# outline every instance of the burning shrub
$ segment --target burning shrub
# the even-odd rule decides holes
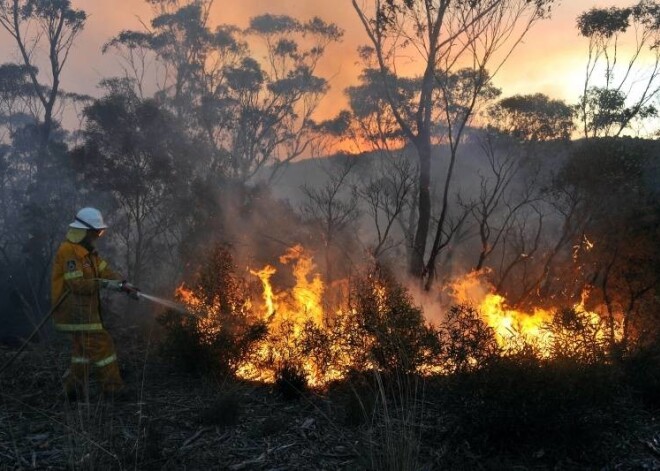
[[[486,324],[479,312],[471,306],[463,305],[452,306],[447,314],[447,318],[440,328],[443,349],[442,356],[442,361],[448,372],[461,373],[467,372],[483,366],[500,355],[501,351],[497,343],[494,330]]]
[[[388,373],[414,373],[424,366],[436,363],[440,352],[440,345],[437,333],[434,329],[426,324],[421,309],[414,305],[409,293],[401,286],[381,267],[377,267],[365,277],[357,280],[353,288],[350,303],[350,311],[355,312],[357,324],[365,337],[365,353],[375,369]]]
[[[190,370],[200,372],[213,372],[221,374],[234,374],[243,359],[248,357],[259,340],[265,337],[267,330],[265,324],[257,319],[251,312],[251,305],[245,281],[236,275],[232,257],[227,247],[217,246],[189,290],[182,286],[178,291],[178,297],[186,303],[189,314],[184,316],[170,311],[159,319],[166,331],[166,336],[163,346],[164,353],[178,363]]]
[[[552,337],[551,350],[552,357],[558,359],[569,359],[584,363],[592,364],[601,362],[605,359],[607,351],[607,340],[604,335],[605,329],[603,321],[590,313],[574,308],[564,308],[556,311],[551,323],[547,327]]]

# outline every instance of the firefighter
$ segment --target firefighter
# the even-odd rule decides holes
[[[94,208],[87,207],[80,210],[69,227],[65,239],[58,248],[53,265],[51,295],[53,306],[64,296],[62,303],[54,312],[53,316],[55,329],[71,335],[72,345],[70,368],[64,379],[64,387],[67,398],[73,401],[85,391],[91,369],[95,369],[103,394],[118,398],[128,395],[120,374],[113,339],[104,327],[100,299],[100,288],[124,292],[137,299],[139,291],[110,268],[107,262],[99,256],[94,244],[107,228],[99,211]]]

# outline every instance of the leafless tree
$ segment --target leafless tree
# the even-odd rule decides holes
[[[304,218],[317,225],[322,239],[325,251],[326,279],[330,283],[333,274],[332,251],[338,235],[359,217],[358,197],[349,181],[349,177],[356,162],[354,157],[346,157],[337,163],[331,162],[328,168],[324,168],[324,172],[327,176],[327,181],[323,186],[317,187],[310,185],[304,185],[301,189],[305,197],[300,209]]]
[[[379,155],[376,164],[377,170],[375,174],[370,172],[368,178],[358,184],[355,189],[356,193],[366,205],[376,237],[369,249],[370,254],[376,259],[389,250],[405,242],[405,235],[403,241],[396,239],[393,233],[397,226],[396,222],[411,209],[413,192],[415,185],[415,169],[413,163],[404,155],[399,152],[395,152],[390,155]]]
[[[517,214],[502,237],[501,249],[498,254],[500,258],[496,272],[494,283],[498,293],[506,293],[509,300],[517,299],[517,293],[528,291],[531,273],[530,266],[535,263],[536,256],[541,248],[545,215],[539,204],[530,204],[527,211],[522,211]],[[516,293],[512,292],[515,284]]]
[[[475,270],[481,270],[486,260],[499,245],[516,220],[518,213],[527,205],[538,199],[536,179],[528,177],[521,188],[516,180],[524,164],[524,157],[522,153],[516,151],[515,146],[510,145],[503,148],[498,145],[498,135],[487,132],[480,139],[480,146],[488,164],[488,174],[480,174],[480,192],[472,208],[471,214],[476,225],[481,247],[477,263],[473,266]]]

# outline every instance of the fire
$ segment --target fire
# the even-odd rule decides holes
[[[496,293],[494,289],[485,279],[487,271],[480,271],[470,273],[452,283],[450,290],[453,302],[460,304],[473,304],[481,313],[484,321],[495,333],[497,342],[505,351],[514,349],[522,343],[532,346],[538,350],[542,357],[549,358],[552,354],[552,349],[556,339],[550,327],[555,316],[555,310],[549,310],[541,308],[533,308],[529,311],[523,311],[510,307],[504,297]],[[585,318],[588,325],[595,332],[596,340],[605,340],[607,334],[601,317],[597,312],[585,310],[585,305],[589,292],[588,288],[582,292],[581,301],[572,306],[574,312],[578,312]]]
[[[209,311],[218,310],[218,303],[215,299],[209,310],[209,306],[205,306],[204,302],[196,295],[194,291],[188,288],[183,283],[175,290],[175,298],[185,304],[189,313],[196,317],[199,327],[199,331],[205,334],[201,341],[211,342],[212,336],[218,332],[218,327],[208,315]]]
[[[290,266],[296,283],[290,291],[278,291],[273,288],[270,278],[278,272],[270,264],[260,270],[250,270],[251,274],[259,278],[262,285],[263,319],[268,321],[269,329],[268,337],[260,344],[255,358],[241,366],[238,371],[238,376],[244,379],[274,382],[277,367],[292,362],[302,369],[311,385],[320,385],[339,376],[336,371],[322,371],[314,360],[304,360],[300,350],[304,330],[310,325],[322,330],[326,328],[324,317],[323,297],[325,290],[325,285],[318,273],[312,258],[302,246],[298,245],[288,249],[279,260],[281,264]]]
[[[248,270],[249,274],[259,280],[261,302],[252,290],[249,296],[231,295],[232,287],[247,286],[233,281],[207,299],[182,284],[176,291],[177,298],[186,304],[190,313],[197,317],[198,328],[210,341],[221,329],[211,313],[237,312],[242,315],[261,320],[267,328],[263,338],[258,340],[250,354],[235,365],[235,374],[242,379],[273,383],[283,366],[292,366],[304,374],[309,385],[320,386],[342,378],[358,364],[367,369],[375,365],[366,353],[376,340],[367,330],[361,330],[360,314],[348,305],[346,291],[347,281],[326,286],[319,273],[311,255],[301,246],[294,246],[279,258],[279,267],[267,265],[260,269]],[[520,347],[531,346],[536,354],[546,359],[562,353],[572,354],[590,346],[593,341],[605,343],[611,334],[599,314],[585,309],[589,294],[586,290],[580,302],[566,310],[535,308],[524,310],[513,308],[486,280],[488,272],[471,272],[450,285],[450,302],[446,306],[469,304],[474,307],[482,319],[492,330],[499,346],[506,353],[519,351]],[[387,312],[388,291],[374,276],[366,280],[373,293],[377,312]],[[421,374],[441,374],[447,371],[440,361],[429,361],[415,368]],[[281,278],[294,281],[289,288],[274,287],[272,280]],[[338,295],[343,299],[331,308],[326,300]],[[618,337],[621,329],[617,326],[615,330]]]
[[[261,281],[263,286],[263,298],[266,309],[265,310],[265,321],[275,313],[275,304],[273,291],[270,279],[276,272],[275,268],[267,264],[263,269],[257,271],[253,270],[249,270],[251,274],[258,277]]]
[[[293,272],[296,282],[293,292],[293,305],[288,310],[298,322],[310,320],[320,327],[323,323],[323,309],[322,302],[325,286],[318,273],[313,273],[316,268],[311,256],[307,255],[302,246],[298,245],[289,249],[286,254],[280,257],[280,262],[284,264],[293,263]]]

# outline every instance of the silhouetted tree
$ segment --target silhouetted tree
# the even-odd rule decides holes
[[[588,58],[583,93],[577,107],[585,138],[601,136],[618,136],[636,120],[640,120],[657,115],[657,109],[652,103],[660,92],[660,4],[652,0],[643,0],[630,7],[593,8],[578,17],[577,26],[581,35],[589,39]],[[626,56],[619,44],[625,38],[633,38],[632,50]],[[595,78],[602,73],[600,80]]]
[[[561,100],[552,99],[541,93],[531,95],[515,95],[501,100],[490,110],[489,125],[501,132],[523,141],[544,141],[561,139],[568,140],[574,127],[573,118],[573,109]]]
[[[133,78],[142,76],[142,57],[149,50],[161,66],[158,99],[172,108],[188,127],[188,131],[204,145],[205,163],[198,167],[202,174],[219,175],[245,183],[267,164],[276,164],[290,161],[305,152],[316,137],[311,116],[328,87],[326,80],[314,74],[328,44],[339,40],[343,34],[339,28],[318,18],[303,22],[288,16],[262,15],[251,19],[249,27],[243,30],[230,26],[221,26],[212,32],[208,20],[211,1],[195,1],[182,4],[160,0],[153,3],[157,6],[157,15],[151,22],[152,30],[147,32],[125,31],[109,42],[105,49],[118,48],[127,61],[127,71]],[[256,42],[261,43],[257,47],[265,51],[265,61],[256,60],[251,54],[248,45]]]
[[[31,81],[32,91],[38,98],[42,108],[38,116],[41,122],[40,133],[40,151],[38,159],[38,169],[42,165],[53,128],[56,104],[60,97],[60,84],[62,71],[68,59],[70,50],[76,38],[83,29],[86,21],[85,11],[72,8],[70,0],[3,0],[0,4],[0,24],[11,36],[14,40]],[[48,79],[39,79],[35,51],[43,44],[48,56],[49,74]]]
[[[153,100],[139,98],[130,84],[124,81],[114,82],[106,82],[108,94],[85,109],[86,123],[84,131],[85,145],[75,153],[91,191],[109,193],[116,207],[113,237],[121,243],[126,262],[127,276],[137,284],[142,282],[146,274],[156,274],[165,254],[172,250],[167,248],[177,241],[176,235],[183,226],[185,211],[179,211],[187,199],[190,168],[187,162],[192,149],[174,117]]]
[[[436,257],[447,244],[446,236],[452,232],[445,227],[450,224],[448,199],[457,150],[465,129],[480,101],[489,96],[490,78],[487,68],[497,71],[510,52],[534,23],[545,16],[553,2],[549,1],[494,0],[474,2],[464,2],[449,0],[418,1],[414,0],[360,2],[353,0],[353,5],[369,38],[371,49],[389,111],[401,132],[414,146],[419,158],[419,189],[418,218],[410,269],[412,275],[424,278],[428,289],[434,277]],[[441,139],[449,141],[451,151],[437,223],[432,231],[431,175],[430,168],[432,143]],[[419,57],[422,70],[416,94],[412,100],[400,100],[400,91],[410,80],[395,74],[402,59],[409,61],[411,56]],[[439,104],[443,114],[442,135],[434,135],[436,108]],[[466,61],[475,65],[472,70],[459,70]],[[509,51],[498,58],[494,53],[503,48]],[[427,246],[429,233],[433,238],[432,246]]]
[[[326,280],[333,280],[333,252],[338,236],[350,226],[359,217],[358,198],[349,181],[349,177],[356,161],[354,157],[345,157],[338,163],[331,164],[323,169],[329,178],[322,187],[314,187],[310,185],[304,185],[301,189],[305,197],[300,209],[303,217],[317,226],[323,242],[325,259]]]

